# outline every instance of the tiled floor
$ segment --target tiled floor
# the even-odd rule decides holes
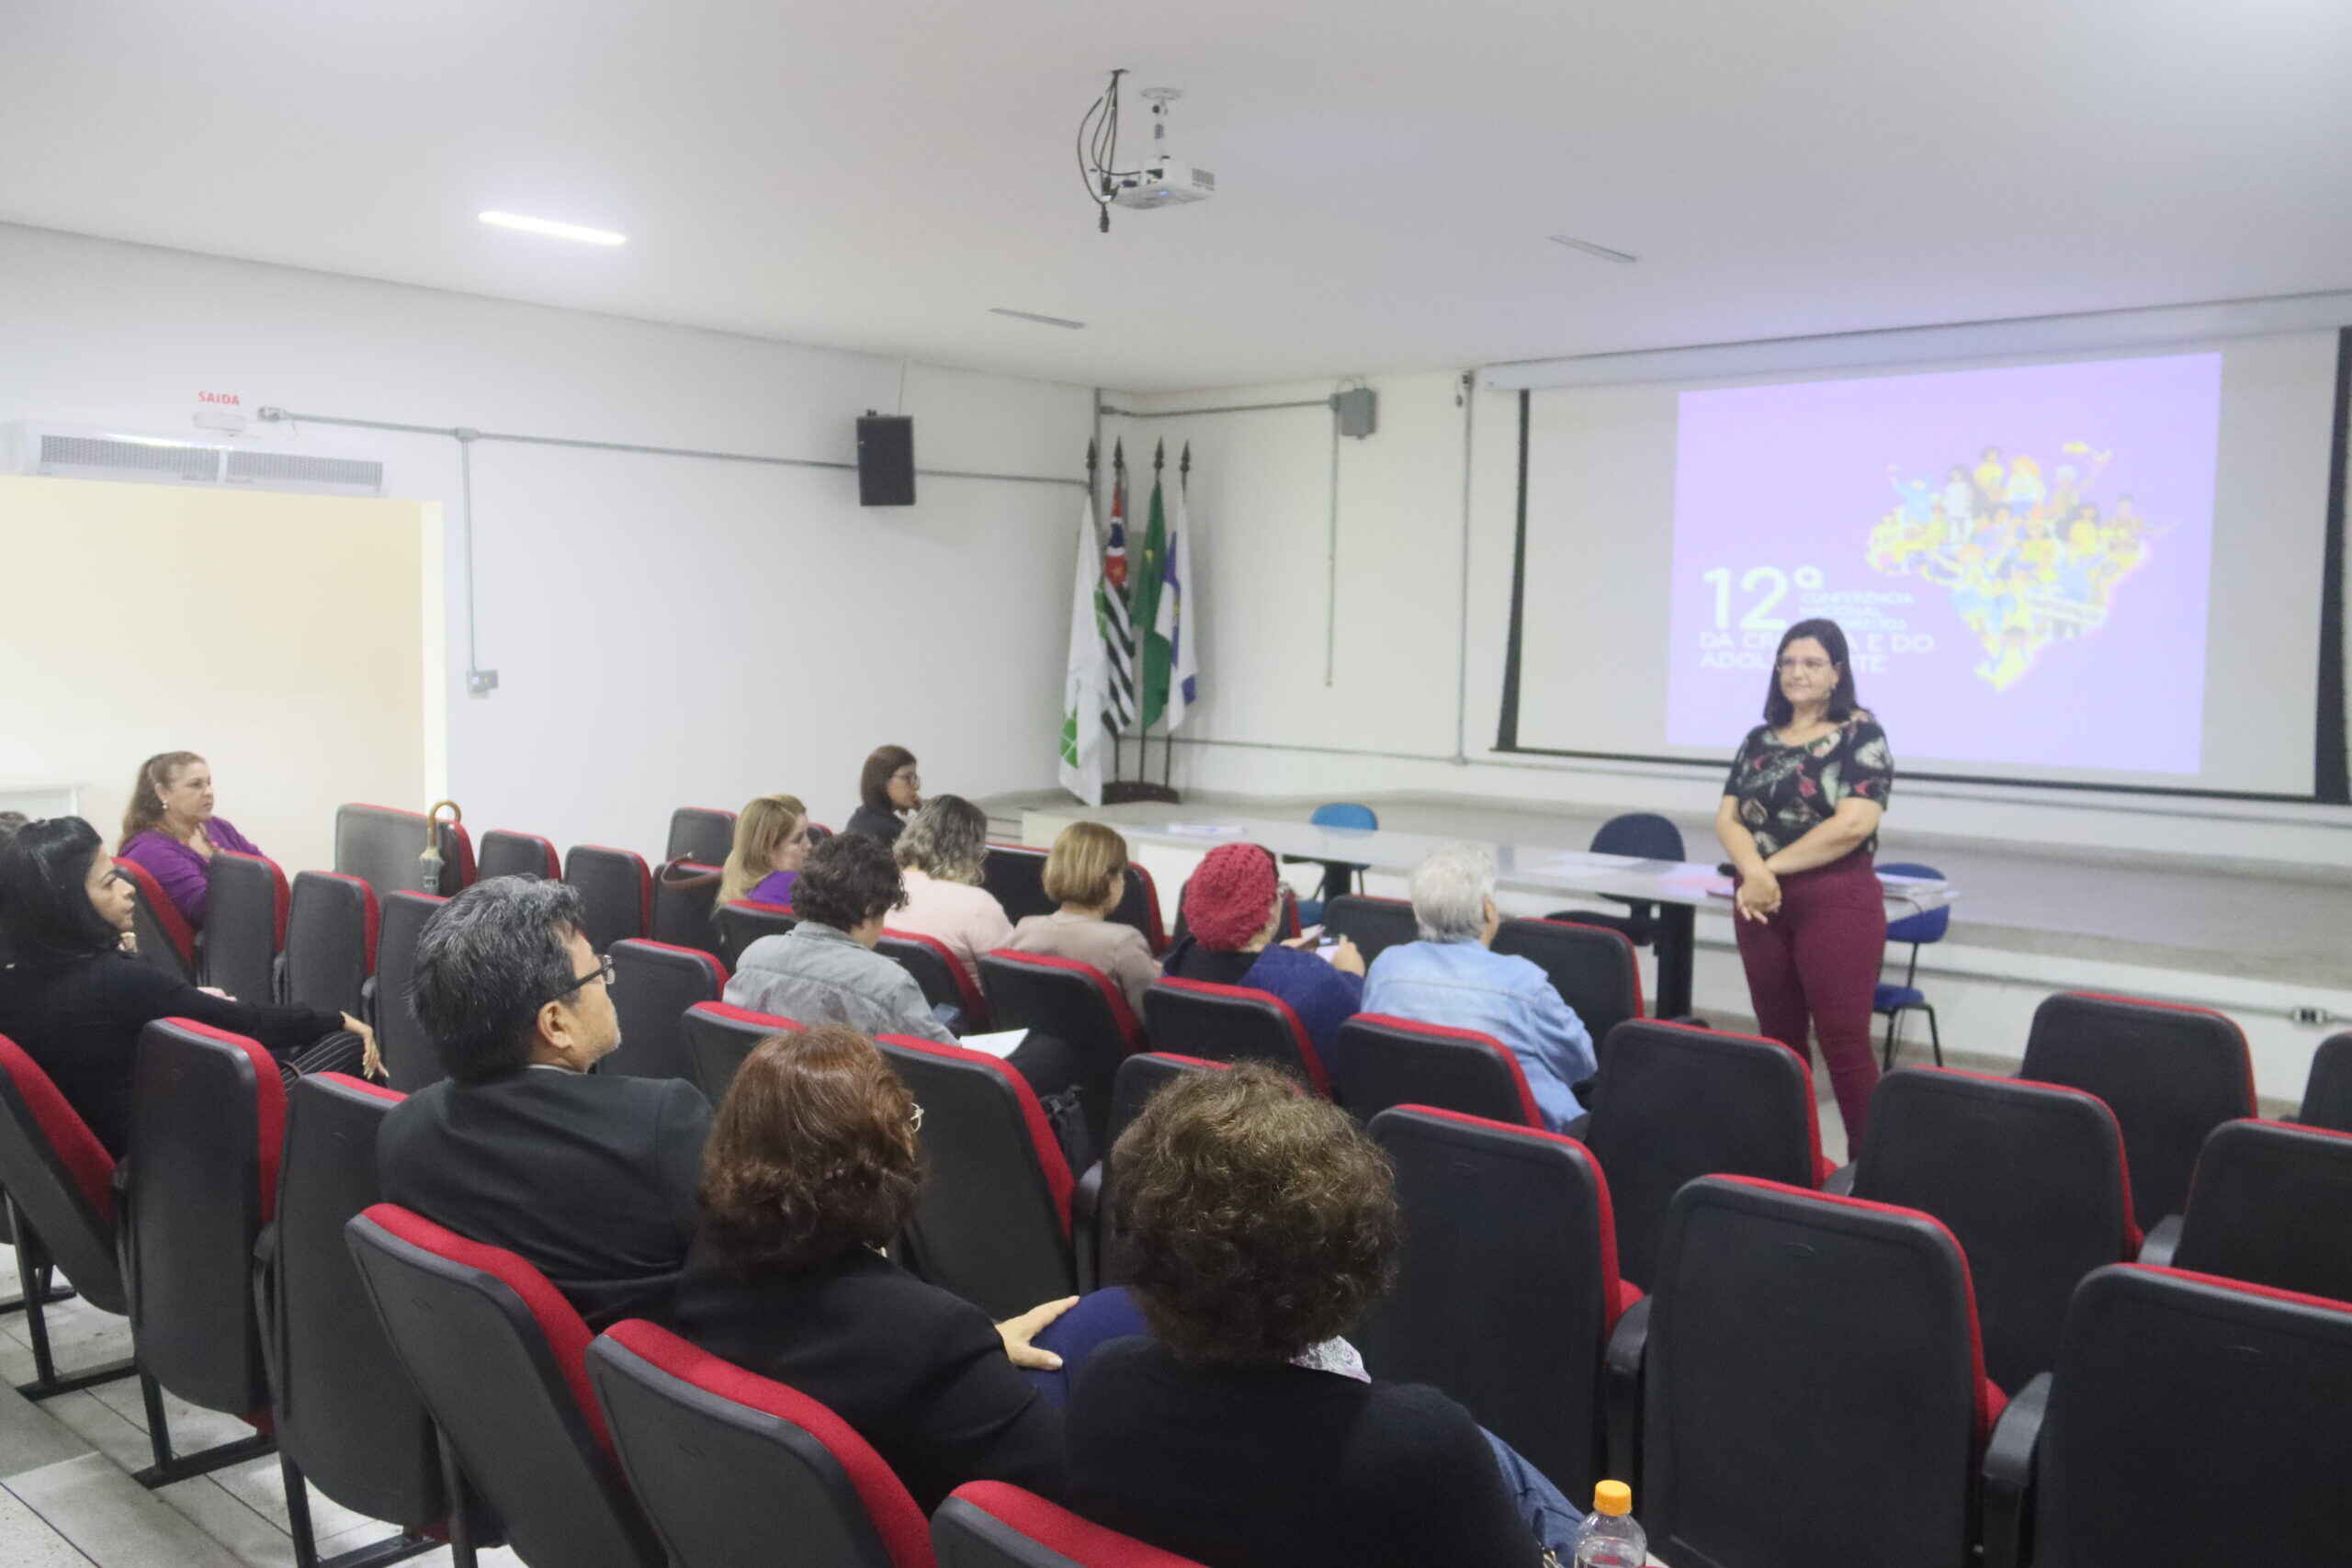
[[[130,1478],[152,1459],[139,1386],[130,1378],[35,1404],[14,1393],[13,1385],[34,1376],[23,1316],[14,1314],[0,1318],[0,1563],[23,1568],[290,1568],[295,1562],[280,1467],[274,1455],[149,1492]],[[130,1354],[128,1322],[76,1300],[49,1309],[51,1341],[61,1371]],[[320,1551],[328,1557],[391,1533],[391,1527],[346,1510],[312,1489],[310,1506]],[[198,1409],[168,1394],[164,1401],[175,1448],[185,1453],[250,1433],[233,1417]],[[0,1296],[16,1294],[13,1258],[0,1250]],[[479,1554],[483,1564],[518,1565],[513,1551],[502,1549]],[[447,1565],[451,1556],[446,1548],[410,1562]]]

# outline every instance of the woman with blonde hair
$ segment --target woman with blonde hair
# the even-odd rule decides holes
[[[942,795],[922,805],[908,821],[892,852],[903,875],[909,903],[892,918],[891,928],[932,937],[945,945],[977,985],[978,955],[1007,944],[1014,931],[1000,901],[979,885],[987,850],[987,818],[981,809],[957,795]]]
[[[809,845],[808,810],[797,796],[779,794],[759,796],[747,803],[737,820],[731,850],[722,874],[718,902],[722,905],[746,899],[789,906],[794,883],[806,860]]]
[[[1054,913],[1026,917],[1014,927],[1009,945],[1012,950],[1076,960],[1094,966],[1116,982],[1139,1018],[1145,991],[1163,973],[1141,931],[1107,918],[1124,898],[1128,856],[1125,841],[1114,829],[1093,821],[1077,821],[1066,827],[1055,840],[1043,874],[1045,893],[1060,903]]]
[[[130,795],[116,852],[118,858],[134,861],[150,872],[190,927],[201,928],[207,912],[209,863],[219,851],[257,855],[262,852],[229,821],[215,815],[213,782],[204,757],[191,750],[160,753],[142,761]]]

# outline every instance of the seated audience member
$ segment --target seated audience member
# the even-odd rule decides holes
[[[199,754],[177,750],[153,756],[141,765],[125,814],[118,851],[118,857],[136,862],[152,874],[191,928],[201,928],[207,911],[209,862],[219,850],[259,855],[260,850],[226,819],[214,816],[214,790],[209,765]]]
[[[374,1070],[374,1035],[361,1021],[341,1013],[241,1001],[175,978],[123,952],[120,939],[130,929],[137,897],[129,879],[113,865],[95,828],[77,817],[29,822],[0,849],[0,926],[9,966],[0,972],[0,1030],[39,1064],[110,1154],[122,1155],[129,1128],[133,1066],[141,1032],[151,1021],[180,1016],[256,1040],[277,1059],[282,1073]]]
[[[946,945],[975,984],[978,979],[978,955],[1007,944],[1014,928],[995,897],[978,886],[987,849],[987,817],[981,809],[958,795],[944,795],[925,803],[909,821],[893,852],[903,876],[909,902],[887,922],[891,928],[930,936]]]
[[[1433,1564],[1536,1565],[1546,1544],[1569,1556],[1577,1529],[1575,1509],[1453,1401],[1431,1388],[1369,1381],[1342,1336],[1393,1282],[1402,1229],[1386,1158],[1346,1113],[1261,1063],[1184,1077],[1159,1090],[1117,1144],[1114,1189],[1134,1299],[1152,1334],[1101,1347],[1075,1381],[1066,1416],[1072,1505],[1089,1517],[1218,1568],[1419,1568]]]
[[[746,900],[789,906],[792,887],[810,849],[808,810],[799,798],[787,795],[769,795],[752,799],[739,815],[729,854],[722,873],[717,903],[720,905]]]
[[[1389,947],[1373,964],[1363,987],[1363,1010],[1490,1033],[1518,1057],[1539,1109],[1553,1130],[1561,1130],[1583,1112],[1571,1087],[1592,1077],[1597,1070],[1594,1048],[1588,1031],[1540,967],[1528,959],[1489,951],[1502,918],[1495,902],[1495,867],[1490,852],[1480,846],[1460,843],[1434,851],[1413,873],[1409,889],[1420,940]]]
[[[545,1275],[594,1326],[634,1314],[665,1319],[695,1224],[695,1195],[711,1110],[699,1090],[682,1079],[591,1075],[590,1068],[620,1043],[610,994],[611,961],[596,957],[582,931],[584,905],[578,890],[561,882],[510,875],[483,881],[458,893],[433,915],[419,936],[411,1002],[449,1077],[410,1096],[384,1118],[377,1151],[384,1197],[471,1239],[515,1252]]]
[[[915,980],[902,966],[873,951],[886,924],[906,900],[902,878],[890,850],[870,835],[844,832],[826,840],[810,851],[794,887],[793,908],[799,921],[789,932],[758,938],[743,950],[723,996],[729,1004],[806,1022],[843,1021],[869,1034],[898,1033],[950,1043],[955,1036],[931,1010]]]
[[[1023,918],[1015,927],[1007,946],[1018,951],[1078,960],[1096,967],[1117,983],[1138,1018],[1142,1017],[1143,993],[1162,973],[1143,934],[1133,927],[1107,919],[1124,896],[1128,858],[1125,840],[1114,829],[1099,823],[1080,820],[1065,828],[1057,838],[1044,868],[1044,891],[1061,906],[1054,913]]]
[[[1272,942],[1283,913],[1276,864],[1271,852],[1255,844],[1235,843],[1212,849],[1184,887],[1182,909],[1188,933],[1170,951],[1165,968],[1171,976],[1259,988],[1284,1000],[1299,1017],[1319,1055],[1329,1053],[1344,1021],[1360,1010],[1364,963],[1352,942],[1343,939],[1328,961],[1310,950],[1315,939],[1304,936],[1288,944]]]
[[[903,818],[922,806],[920,775],[915,756],[902,746],[886,745],[873,751],[863,765],[860,785],[861,804],[847,821],[844,832],[872,836],[887,844],[894,843],[904,828]]]
[[[1018,1368],[1057,1368],[1059,1359],[1029,1340],[1077,1301],[1052,1301],[1000,1325],[961,1297],[908,1274],[883,1252],[912,1217],[919,1193],[919,1108],[873,1042],[846,1025],[820,1024],[764,1041],[745,1059],[716,1116],[700,1189],[701,1217],[677,1298],[676,1327],[706,1350],[818,1398],[867,1438],[927,1513],[958,1485],[975,1479],[1002,1480],[1059,1500],[1065,1494],[1061,1414]]]

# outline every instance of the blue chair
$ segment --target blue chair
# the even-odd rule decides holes
[[[1883,1052],[1883,1070],[1890,1068],[1903,1014],[1911,1010],[1924,1012],[1929,1024],[1935,1066],[1944,1066],[1936,1011],[1916,986],[1919,947],[1945,938],[1951,911],[1948,906],[1892,920],[1887,927],[1888,942],[1907,942],[1912,945],[1905,980],[1900,987],[1881,982],[1874,990],[1874,1011],[1889,1019]],[[1928,865],[1892,862],[1876,868],[1882,873],[1941,880],[1942,874]]]
[[[1685,859],[1684,841],[1679,829],[1668,818],[1655,813],[1628,813],[1611,818],[1597,830],[1589,845],[1589,852],[1679,862]],[[1656,903],[1605,896],[1609,901],[1625,906],[1624,914],[1581,909],[1555,910],[1547,919],[1605,927],[1621,932],[1636,947],[1653,947],[1659,929]]]
[[[1326,862],[1323,884],[1316,898],[1300,902],[1300,919],[1304,924],[1317,924],[1322,919],[1323,905],[1332,898],[1355,891],[1363,866]],[[1317,807],[1309,817],[1311,825],[1374,830],[1380,826],[1374,810],[1357,803],[1333,802]],[[1313,857],[1284,856],[1284,863],[1296,863]]]

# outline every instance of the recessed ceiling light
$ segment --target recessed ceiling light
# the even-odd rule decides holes
[[[1629,265],[1637,262],[1639,258],[1635,255],[1584,240],[1564,235],[1550,236],[1553,243],[1604,260],[1622,265]]]
[[[537,218],[491,210],[478,214],[480,221],[492,226],[603,246],[618,246],[627,243],[627,236],[619,232],[571,224]]]
[[[989,308],[989,313],[1066,329],[1082,329],[1088,324],[1083,321],[1029,311],[1000,307]]]

